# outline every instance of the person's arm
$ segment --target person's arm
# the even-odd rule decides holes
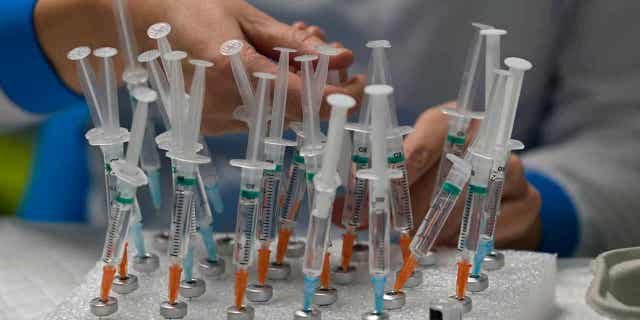
[[[207,93],[202,125],[204,133],[215,134],[238,130],[245,125],[233,119],[232,112],[241,102],[234,83],[228,58],[219,53],[220,45],[228,40],[235,39],[245,40],[247,44],[241,55],[250,73],[257,71],[275,73],[278,66],[270,59],[277,59],[277,52],[272,49],[277,46],[291,47],[299,50],[299,54],[313,53],[316,46],[324,43],[318,33],[281,23],[241,0],[130,0],[129,6],[140,51],[152,48],[157,45],[146,36],[146,30],[151,24],[164,21],[173,25],[170,40],[174,48],[188,52],[191,57],[213,61],[217,66],[207,72]],[[48,57],[65,83],[77,90],[78,86],[74,66],[66,60],[66,52],[76,46],[85,45],[95,48],[101,46],[117,46],[117,36],[112,8],[112,0],[39,0],[35,12],[35,21],[38,37]],[[289,120],[300,119],[302,112],[297,103],[300,99],[301,81],[292,71],[289,75],[289,93],[287,115]],[[359,97],[364,85],[364,76],[357,76],[338,86],[327,86],[325,94],[339,92]],[[353,54],[347,49],[331,59],[330,69],[344,69],[353,62]],[[190,82],[192,69],[185,65],[185,79]],[[118,58],[115,63],[119,73],[123,70]],[[322,108],[327,115],[328,105]]]
[[[540,174],[554,181],[569,196],[564,200],[576,205],[573,214],[565,204],[542,213],[543,249],[554,246],[579,255],[593,255],[605,250],[640,244],[640,217],[637,213],[640,209],[640,199],[637,188],[640,177],[640,84],[640,48],[636,39],[640,29],[635,21],[640,10],[640,3],[633,1],[616,2],[580,1],[574,13],[575,22],[562,38],[562,47],[558,62],[557,88],[553,97],[553,107],[541,130],[541,142],[546,146],[526,154],[523,158],[527,167],[535,171],[529,174],[542,185],[548,182]],[[544,209],[545,193],[557,195],[552,186],[551,190],[541,189]],[[572,232],[576,233],[574,237],[565,237]]]

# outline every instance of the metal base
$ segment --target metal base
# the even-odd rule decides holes
[[[356,268],[352,266],[349,266],[348,270],[346,271],[340,266],[338,266],[332,269],[332,271],[331,278],[334,283],[341,285],[346,285],[350,284],[355,280],[356,274],[355,275]]]
[[[194,279],[181,281],[180,286],[180,295],[185,298],[196,298],[202,296],[206,291],[206,285],[205,281],[195,278]]]
[[[179,301],[173,304],[167,301],[165,301],[160,304],[160,314],[163,318],[168,319],[181,319],[186,316],[188,312],[188,308],[186,303]]]
[[[293,241],[289,241],[286,254],[286,257],[291,258],[300,258],[304,256],[305,247],[306,243],[300,240],[291,240]]]
[[[357,243],[353,246],[352,261],[359,263],[364,263],[368,262],[369,247],[368,244],[364,243]]]
[[[477,276],[471,275],[468,277],[468,281],[467,288],[470,292],[481,292],[487,289],[489,285],[489,280],[488,276],[484,273],[481,273]]]
[[[254,303],[266,303],[272,298],[273,294],[273,289],[271,285],[266,284],[262,285],[258,284],[251,284],[247,287],[246,296],[248,300]]]
[[[423,282],[423,274],[421,270],[416,269],[407,280],[404,286],[406,288],[414,288],[422,284]]]
[[[483,262],[482,268],[488,271],[491,271],[500,269],[504,267],[505,263],[505,259],[504,255],[500,252],[495,250],[490,253],[484,257]]]
[[[275,280],[283,280],[288,279],[291,273],[291,265],[286,262],[281,263],[283,264],[278,264],[274,262],[273,262],[269,265],[268,276],[267,274],[268,279]]]
[[[366,312],[368,313],[364,313],[361,318],[363,320],[385,320],[390,319],[389,314],[386,312],[379,313],[375,312]]]
[[[151,273],[155,271],[159,268],[159,258],[156,254],[148,253],[142,256],[134,256],[132,265],[133,269],[141,273]]]
[[[153,246],[155,250],[163,254],[166,254],[168,250],[169,240],[169,233],[168,231],[164,231],[154,235],[153,240]]]
[[[232,306],[228,307],[226,311],[228,320],[250,320],[254,319],[255,312],[254,308],[248,305],[238,308],[235,307],[237,306]]]
[[[219,255],[226,257],[231,257],[233,254],[233,246],[235,242],[233,238],[228,236],[227,236],[220,238],[216,239],[216,245]]]
[[[460,300],[454,295],[453,295],[448,298],[459,303],[462,307],[463,312],[465,313],[469,313],[472,309],[472,300],[470,297],[466,296],[461,300]]]
[[[329,306],[333,304],[337,301],[338,297],[338,291],[334,288],[330,287],[328,288],[317,288],[314,294],[313,300],[313,304],[321,307],[325,307]]]
[[[321,317],[321,312],[318,310],[313,308],[309,311],[305,310],[298,310],[294,312],[293,320],[297,320],[309,319],[314,320],[319,320],[323,317]]]
[[[432,302],[429,307],[429,319],[455,320],[461,320],[463,315],[462,306],[455,301],[442,299]]]
[[[90,306],[90,311],[94,316],[99,317],[106,317],[111,315],[118,311],[118,302],[116,298],[109,296],[107,301],[103,301],[98,297],[91,300],[89,304]]]
[[[419,258],[418,262],[421,267],[425,268],[433,266],[437,264],[437,257],[434,251],[429,251],[427,255],[420,258]]]
[[[212,261],[205,257],[200,260],[199,267],[200,274],[206,277],[217,277],[223,275],[225,272],[225,260],[221,257],[217,257],[218,260]]]
[[[385,292],[383,297],[384,309],[389,310],[396,310],[402,308],[406,303],[406,296],[404,292],[391,290]]]
[[[116,276],[113,281],[113,285],[112,290],[118,294],[125,295],[135,291],[139,288],[139,284],[138,279],[135,275],[130,274],[123,278],[119,277],[121,276]]]

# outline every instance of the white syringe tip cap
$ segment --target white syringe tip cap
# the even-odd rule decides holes
[[[365,93],[369,95],[388,95],[392,93],[394,89],[391,86],[382,84],[377,84],[373,85],[369,85],[365,87]]]
[[[335,108],[339,108],[348,109],[354,107],[356,104],[356,100],[350,96],[343,94],[335,93],[337,94],[332,94],[327,97],[327,101],[331,106]]]
[[[146,103],[150,103],[156,100],[157,99],[157,95],[156,91],[153,90],[146,87],[136,87],[132,92],[133,97],[138,101],[144,102]]]
[[[209,68],[214,66],[214,63],[209,61],[197,59],[193,59],[189,61],[192,65],[199,67]]]
[[[323,44],[322,45],[318,45],[315,50],[324,55],[331,56],[335,56],[341,53],[342,51],[342,49],[340,48],[336,48],[329,45]]]
[[[94,53],[95,56],[101,58],[109,58],[114,56],[117,55],[118,51],[117,49],[110,47],[103,47],[95,50]]]
[[[494,27],[490,25],[485,24],[477,22],[472,22],[471,24],[472,26],[482,30],[487,29],[494,29]]]
[[[68,52],[67,57],[70,61],[71,60],[75,61],[84,59],[88,57],[91,53],[91,49],[86,46],[83,46],[75,48]]]
[[[509,67],[517,70],[521,70],[525,71],[530,69],[533,67],[532,63],[527,60],[521,58],[513,57],[509,57],[504,60],[505,65]]]
[[[272,74],[263,72],[255,72],[254,71],[253,76],[260,79],[264,79],[271,80],[276,79],[276,76]]]
[[[152,25],[147,29],[147,34],[149,38],[157,40],[158,39],[166,37],[171,32],[172,28],[170,24],[165,22],[160,22]]]
[[[309,55],[304,55],[298,56],[294,58],[294,61],[301,62],[313,61],[318,59],[318,56],[314,55],[311,55],[307,54]]]
[[[156,49],[152,49],[144,52],[139,55],[137,59],[139,63],[146,63],[157,59],[161,56],[161,52],[160,51]]]
[[[274,47],[273,49],[277,51],[290,53],[294,53],[298,51],[298,50],[292,48],[280,47]]]
[[[168,60],[169,61],[179,61],[184,59],[187,57],[187,53],[183,51],[171,51],[169,52],[168,52],[163,55],[164,59]]]
[[[227,56],[234,55],[240,52],[242,49],[244,45],[242,41],[240,40],[235,39],[227,41],[221,45],[220,49],[220,53],[223,55]]]
[[[388,40],[373,40],[366,43],[366,47],[371,48],[390,48],[392,47],[390,41]]]
[[[502,29],[482,29],[480,32],[481,35],[494,36],[499,36],[507,34],[507,31]]]

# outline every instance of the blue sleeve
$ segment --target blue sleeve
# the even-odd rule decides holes
[[[0,55],[0,87],[9,98],[13,102],[27,112],[43,114],[50,113],[74,105],[81,101],[81,97],[75,94],[66,87],[57,75],[55,71],[48,61],[38,41],[34,27],[33,14],[36,0],[2,0],[0,4],[0,41],[3,45]]]
[[[543,174],[535,170],[527,169],[525,173],[527,179],[539,192],[541,196],[542,202],[540,213],[542,228],[542,238],[539,250],[544,252],[555,253],[562,257],[571,256],[574,252],[577,246],[579,238],[579,229],[578,212],[569,195],[559,184],[550,177]]]

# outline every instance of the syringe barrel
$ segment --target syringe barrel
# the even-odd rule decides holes
[[[303,273],[315,276],[320,276],[326,251],[329,245],[331,220],[331,213],[335,196],[335,189],[329,188],[320,190],[316,190],[316,201],[312,210],[308,227],[307,238],[307,243],[305,249],[305,254],[303,260]]]
[[[407,168],[406,167],[405,158],[402,147],[402,137],[395,137],[387,140],[387,150],[388,154],[387,161],[391,169],[397,169],[402,173],[402,177],[398,179],[390,179],[390,188],[393,222],[394,229],[399,232],[408,232],[412,230],[414,226],[409,185]]]
[[[370,274],[380,276],[389,274],[390,268],[390,217],[389,210],[390,206],[387,195],[385,196],[387,188],[383,188],[382,195],[375,187],[383,187],[376,181],[370,181],[369,195],[370,199],[369,216],[369,239],[370,243],[369,262],[369,270]]]
[[[119,192],[118,196],[112,203],[109,216],[109,221],[107,229],[103,251],[101,260],[106,264],[111,265],[115,265],[119,263],[122,257],[123,248],[128,236],[129,228],[129,223],[135,197],[135,188],[125,183],[121,182],[119,185]]]
[[[306,183],[304,158],[296,152],[293,157],[289,170],[288,178],[285,185],[283,187],[283,193],[279,200],[278,209],[278,216],[280,220],[280,228],[285,228],[296,220],[296,218],[305,190]]]
[[[276,204],[279,191],[282,172],[282,151],[279,158],[275,153],[269,156],[269,152],[272,147],[282,147],[268,144],[265,146],[267,150],[267,161],[272,161],[276,164],[276,168],[273,170],[264,170],[263,175],[263,184],[262,207],[257,224],[258,232],[257,236],[260,241],[272,241],[274,234],[274,230],[273,226],[276,218]]]
[[[410,245],[411,252],[418,257],[426,256],[432,247],[466,184],[469,178],[469,173],[454,165],[448,175],[443,184],[438,190],[432,203]]]
[[[477,247],[477,243],[479,236],[481,222],[483,218],[483,211],[485,206],[485,202],[487,198],[487,190],[489,175],[493,160],[472,152],[467,155],[472,165],[472,168],[468,191],[463,211],[458,244],[457,249],[462,250],[475,251]]]
[[[458,157],[462,158],[464,153],[464,149],[466,137],[466,129],[468,125],[468,120],[466,125],[463,126],[464,130],[459,130],[453,127],[452,121],[461,121],[465,118],[449,116],[449,132],[446,138],[443,146],[443,150],[439,164],[436,179],[435,190],[443,184],[453,164],[446,158],[448,154],[452,154]],[[435,198],[435,192],[433,193],[432,202]]]
[[[178,171],[176,175],[175,189],[173,202],[174,206],[171,218],[170,237],[169,242],[168,255],[176,260],[182,260],[188,247],[191,224],[191,215],[192,204],[195,200],[196,190],[196,180],[193,174],[187,176],[182,172]]]
[[[493,239],[495,235],[495,229],[498,217],[500,213],[501,198],[507,170],[508,168],[506,158],[498,157],[493,163],[493,165],[489,179],[488,188],[488,192],[483,215],[485,220],[481,234],[486,236],[491,239]]]
[[[262,169],[256,169],[242,168],[240,194],[238,203],[235,236],[235,245],[233,255],[233,262],[236,266],[243,267],[247,267],[251,265],[253,256],[253,247],[255,240],[255,235],[257,220],[260,213],[261,205]]]
[[[307,193],[309,204],[313,205],[315,194],[315,189],[313,181],[316,174],[320,172],[322,155],[320,154],[316,154],[311,156],[305,156],[305,170],[307,189]]]
[[[155,135],[155,124],[153,120],[149,120],[146,124],[140,159],[140,164],[143,170],[147,171],[151,171],[160,169],[161,165],[159,153],[156,147],[154,139]]]
[[[123,158],[123,144],[115,144],[113,145],[108,145],[100,146],[103,154],[103,160],[105,171],[105,191],[106,205],[107,211],[111,210],[112,201],[114,200],[118,192],[117,189],[118,181],[117,177],[113,173],[111,167],[111,162]]]
[[[361,226],[362,215],[366,212],[365,210],[366,202],[368,197],[367,188],[367,180],[356,177],[356,171],[369,168],[368,158],[353,155],[350,172],[350,178],[347,184],[347,190],[343,209],[341,222],[344,227],[356,229]]]

